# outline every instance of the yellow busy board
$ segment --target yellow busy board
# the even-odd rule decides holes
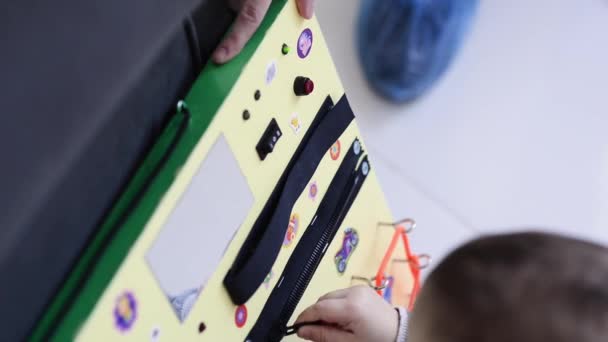
[[[294,1],[274,1],[264,22],[241,56],[224,66],[208,65],[180,107],[188,116],[181,122],[176,117],[171,123],[105,226],[104,244],[92,244],[90,261],[73,278],[81,286],[67,286],[64,295],[39,331],[55,340],[106,341],[253,341],[278,340],[284,337],[276,327],[291,324],[302,310],[329,291],[363,283],[359,278],[373,278],[393,235],[393,229],[378,228],[378,222],[394,222],[376,177],[373,161],[367,152],[317,21],[300,18]],[[404,305],[413,282],[411,273],[403,270],[392,272],[400,288],[393,291],[392,303]],[[236,261],[239,257],[242,269],[237,273]],[[151,165],[161,165],[155,174]],[[139,190],[142,194],[137,202],[133,204]],[[227,275],[234,270],[230,285]],[[280,233],[271,232],[279,225]],[[153,176],[149,184],[144,179]]]

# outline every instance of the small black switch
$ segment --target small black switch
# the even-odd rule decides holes
[[[273,118],[267,127],[257,145],[256,144],[256,149],[261,160],[265,160],[266,156],[270,153],[272,153],[279,139],[283,135],[278,125],[277,121]]]

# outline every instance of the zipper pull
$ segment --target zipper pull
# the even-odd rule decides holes
[[[291,335],[296,334],[298,330],[302,327],[312,325],[326,325],[328,324],[320,320],[316,320],[318,321],[304,322],[298,323],[291,326],[287,326],[285,329],[284,336],[288,336]]]

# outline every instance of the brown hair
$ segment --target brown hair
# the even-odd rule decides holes
[[[592,243],[545,233],[518,233],[514,234],[484,237],[470,242],[451,253],[430,275],[422,291],[421,296],[411,322],[412,333],[416,328],[418,314],[425,318],[424,329],[431,330],[424,335],[434,342],[608,342],[608,249]]]

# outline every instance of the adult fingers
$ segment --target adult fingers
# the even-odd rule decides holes
[[[300,15],[307,19],[313,18],[312,17],[314,13],[314,0],[297,0],[297,5]]]
[[[221,64],[227,62],[239,53],[247,42],[255,32],[261,23],[270,5],[272,0],[245,0],[230,32],[224,39],[214,53],[213,58],[214,62]]]

